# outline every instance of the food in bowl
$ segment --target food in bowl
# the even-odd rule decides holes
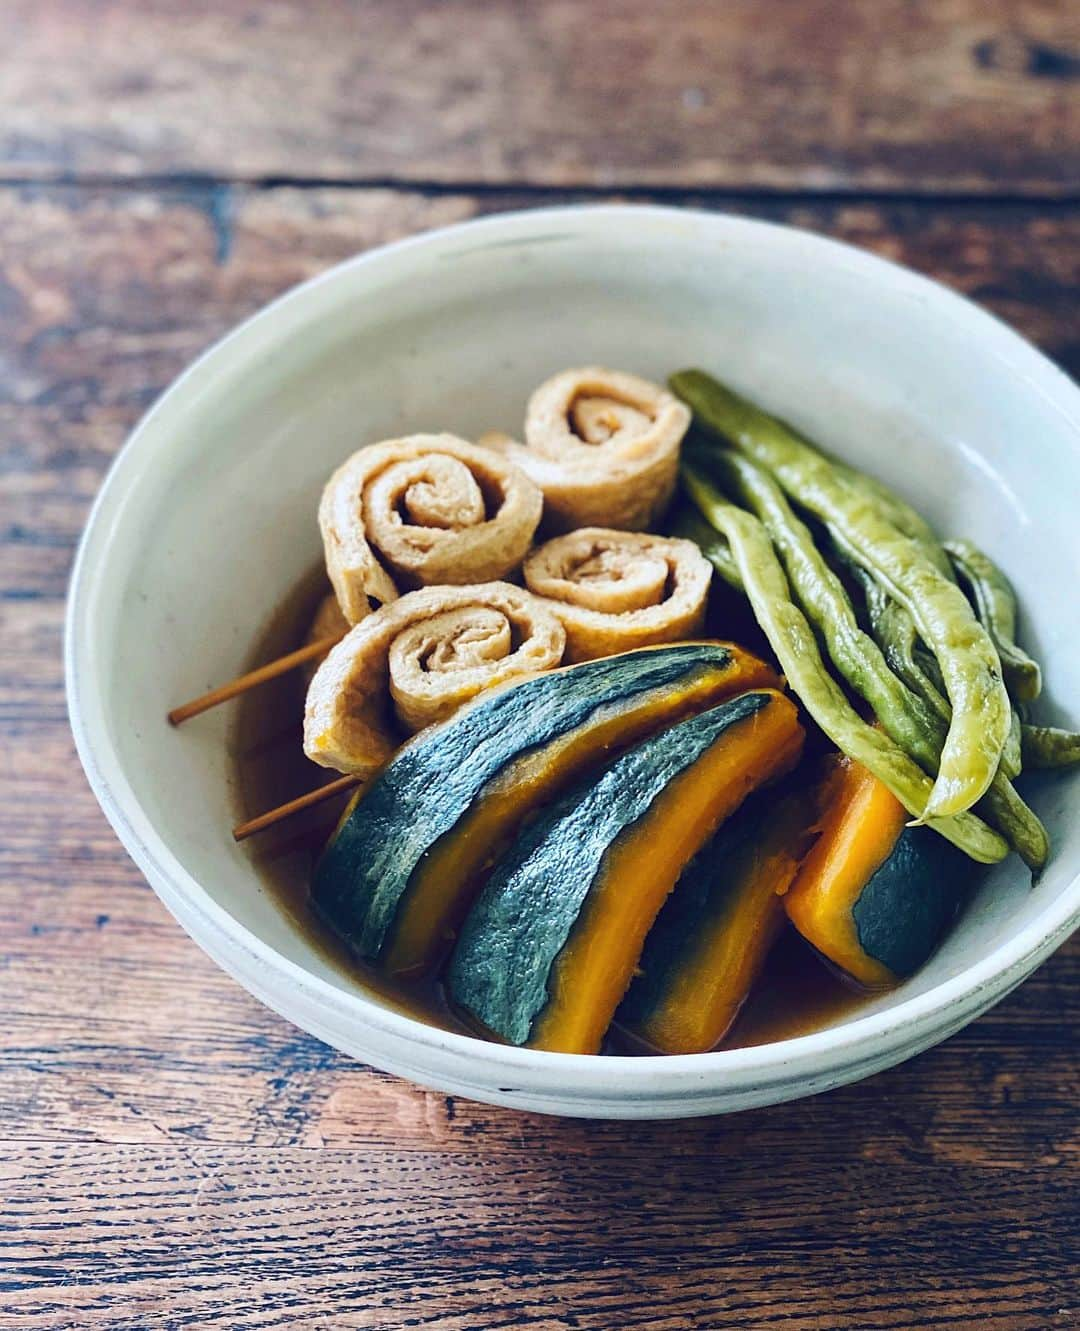
[[[771,985],[768,957],[794,933],[855,993],[895,985],[930,957],[962,904],[975,867],[1017,851],[1035,874],[1050,854],[1045,829],[1012,785],[1024,766],[1065,766],[1080,759],[1078,736],[1031,723],[1027,710],[1040,692],[1040,667],[1015,642],[1015,603],[1006,577],[970,542],[941,542],[921,516],[877,481],[832,458],[700,371],[673,375],[670,392],[623,372],[567,370],[536,390],[526,416],[524,445],[498,434],[475,444],[446,435],[420,435],[362,447],[330,478],[318,513],[332,597],[322,596],[299,657],[320,660],[307,688],[303,746],[309,762],[340,774],[325,790],[357,787],[316,859],[310,906],[376,984],[411,1009],[507,1043],[576,1054],[628,1048],[659,1053],[703,1052],[735,1038],[747,998]],[[747,602],[764,643],[755,652],[735,643]]]

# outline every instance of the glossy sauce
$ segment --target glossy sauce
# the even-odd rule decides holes
[[[469,1033],[467,1028],[451,1011],[437,982],[397,982],[356,961],[314,913],[307,898],[312,867],[348,798],[344,794],[252,837],[245,845],[261,878],[292,922],[328,960],[398,1010],[443,1029]],[[302,751],[302,719],[308,674],[300,669],[239,697],[228,742],[234,789],[234,821],[239,822],[301,795],[337,776],[308,761]],[[788,930],[774,947],[765,970],[721,1048],[750,1047],[805,1034],[838,1021],[869,1000],[865,994],[848,987],[818,960],[793,930]],[[320,565],[303,578],[286,598],[254,646],[244,668],[253,668],[302,645],[316,610],[329,588]],[[605,1053],[638,1053],[614,1033],[605,1047]]]

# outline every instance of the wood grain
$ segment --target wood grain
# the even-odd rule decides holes
[[[67,571],[88,504],[126,430],[187,361],[232,324],[287,286],[360,249],[415,230],[522,203],[514,191],[244,187],[189,182],[148,187],[27,186],[0,190],[0,436],[4,441],[0,528],[0,1325],[23,1329],[152,1327],[517,1329],[874,1328],[944,1327],[1036,1331],[1075,1325],[1080,1302],[1076,1195],[1080,947],[1075,939],[1004,1003],[941,1047],[876,1078],[817,1099],[725,1119],[638,1125],[546,1120],[432,1094],[353,1063],[279,1020],[218,971],[177,928],[116,843],[87,789],[73,752],[63,705],[60,641]],[[1074,371],[1080,368],[1079,209],[1066,205],[756,201],[734,206],[853,240],[937,276],[996,310]]]
[[[63,1326],[108,1326],[116,1331],[215,1324],[246,1327],[481,1328],[710,1328],[727,1326],[1023,1328],[1032,1331],[1072,1325],[1067,1288],[1048,1289],[1047,1264],[1065,1270],[1070,1197],[1062,1179],[1043,1174],[1037,1194],[1018,1199],[991,1171],[915,1163],[900,1171],[854,1161],[830,1177],[831,1207],[814,1208],[815,1187],[752,1158],[664,1157],[666,1131],[649,1129],[637,1144],[633,1162],[601,1148],[562,1161],[558,1153],[335,1151],[46,1146],[23,1152],[7,1180],[13,1216],[33,1218],[33,1227],[14,1237],[26,1274],[7,1295],[22,1331]],[[805,1260],[815,1250],[829,1253],[829,1279]],[[1033,1227],[1056,1238],[1035,1252],[1028,1237]],[[613,1170],[619,1180],[620,1204],[611,1201]],[[973,1284],[956,1285],[958,1266]]]
[[[0,83],[0,154],[10,179],[196,173],[231,179],[379,180],[601,188],[628,186],[969,192],[1075,196],[1080,175],[1080,20],[1070,0],[816,0],[763,6],[760,0],[592,0],[393,0],[313,0],[301,5],[234,0],[177,5],[167,0],[10,0],[4,7],[5,47],[14,54]]]

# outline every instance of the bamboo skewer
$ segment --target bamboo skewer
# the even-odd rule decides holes
[[[189,719],[222,703],[247,692],[325,654],[345,636],[343,632],[321,638],[262,666],[171,710],[167,715],[170,725],[177,726]],[[239,842],[306,808],[312,807],[359,784],[362,778],[349,773],[287,803],[237,825],[233,830],[233,838]]]
[[[299,811],[318,804],[361,783],[363,778],[354,774],[347,774],[289,802],[242,823],[234,827],[232,835],[239,842],[269,827]]]
[[[342,633],[319,639],[286,655],[258,668],[171,710],[168,714],[168,721],[175,726],[230,699],[240,695],[326,653],[346,635]]]

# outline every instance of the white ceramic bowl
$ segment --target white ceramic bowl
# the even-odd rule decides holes
[[[508,1048],[429,1028],[386,1007],[334,968],[289,923],[228,834],[224,709],[172,731],[165,709],[236,672],[262,623],[319,550],[314,516],[318,492],[331,469],[360,443],[413,431],[447,429],[470,438],[489,427],[518,428],[529,389],[566,364],[605,363],[659,379],[688,363],[710,368],[846,457],[891,481],[947,532],[967,534],[999,556],[1017,585],[1025,612],[1024,637],[1046,664],[1048,715],[1080,720],[1080,522],[1080,391],[1040,354],[988,314],[929,281],[862,252],[798,231],[734,217],[643,207],[564,208],[496,217],[421,236],[359,257],[288,293],[211,350],[165,394],[137,429],[111,469],[87,526],[72,578],[67,635],[67,677],[72,728],[91,784],[117,834],[173,915],[218,963],[276,1011],[342,1051],[431,1087],[509,1106],[573,1115],[667,1117],[735,1110],[818,1092],[889,1066],[947,1037],[1012,989],[1071,931],[1080,916],[1080,787],[1075,776],[1041,781],[1035,800],[1056,846],[1050,867],[1034,889],[1015,857],[993,872],[940,952],[915,978],[846,1021],[806,1036],[759,1048],[659,1059],[568,1056]]]

